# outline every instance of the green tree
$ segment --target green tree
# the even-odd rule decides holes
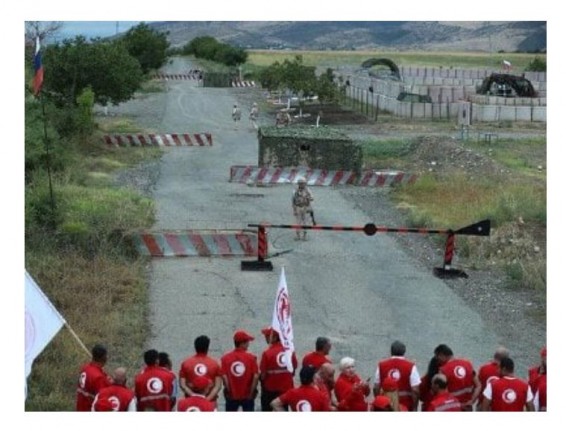
[[[546,60],[540,58],[540,57],[536,56],[529,64],[526,68],[525,70],[528,71],[542,72],[546,72]]]
[[[153,29],[147,24],[142,22],[138,25],[130,29],[121,39],[124,43],[126,48],[130,55],[138,60],[143,72],[147,74],[151,70],[158,69],[166,63],[167,59],[167,51],[169,47],[169,43],[167,40],[167,33],[157,31]]]
[[[77,96],[82,93],[85,88],[90,87],[94,93],[96,102],[105,106],[109,103],[117,104],[131,99],[143,81],[143,75],[139,62],[129,54],[124,45],[119,41],[103,41],[96,39],[88,43],[84,37],[79,36],[72,40],[66,39],[62,44],[48,45],[44,57],[44,93],[49,95],[59,106],[68,105],[77,106]]]
[[[339,90],[337,86],[334,81],[334,71],[329,67],[326,71],[317,78],[315,92],[321,105],[326,103],[330,103],[338,101],[339,96]]]

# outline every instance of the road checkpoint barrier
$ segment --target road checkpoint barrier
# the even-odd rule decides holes
[[[254,256],[260,254],[256,248],[256,234],[251,232],[237,231],[188,231],[143,232],[133,235],[132,239],[137,251],[143,256],[160,257],[188,257],[192,256],[207,257],[219,256],[223,257],[236,256]]]
[[[266,260],[268,258],[267,241],[267,228],[277,228],[299,230],[320,230],[343,231],[362,232],[369,236],[373,236],[377,233],[408,233],[431,234],[443,234],[447,235],[444,257],[443,266],[434,268],[432,273],[439,278],[452,278],[459,277],[468,278],[468,275],[462,270],[452,268],[452,261],[455,250],[455,235],[490,236],[491,221],[487,219],[481,221],[457,230],[447,229],[403,228],[394,228],[378,226],[370,222],[364,226],[358,226],[350,227],[337,225],[333,226],[307,225],[298,225],[294,224],[288,225],[273,225],[268,223],[254,224],[248,224],[248,227],[254,227],[258,228],[258,233],[257,237],[258,243],[258,253],[256,261],[241,261],[241,270],[256,271],[269,271],[273,269],[272,263]]]
[[[206,133],[186,134],[187,133],[179,134],[175,133],[171,134],[108,134],[103,137],[105,143],[109,146],[120,146],[125,147],[130,146],[135,147],[150,146],[167,147],[190,146],[212,146],[213,142],[211,133]]]
[[[151,79],[166,80],[198,80],[200,79],[198,75],[186,74],[155,74],[151,76]]]
[[[245,81],[235,80],[231,82],[231,86],[234,87],[256,87],[255,81]]]
[[[262,167],[247,165],[235,165],[230,167],[230,177],[229,182],[260,185],[273,184],[294,184],[299,177],[304,177],[308,186],[322,186],[353,185],[369,187],[378,187],[391,186],[405,184],[413,184],[417,178],[417,174],[410,174],[400,171],[379,171],[369,170],[363,171],[359,177],[352,171],[337,170],[311,169],[304,167]]]

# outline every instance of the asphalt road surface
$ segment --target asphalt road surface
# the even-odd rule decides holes
[[[233,348],[232,333],[241,327],[257,336],[249,349],[259,356],[266,345],[259,330],[270,323],[280,271],[284,267],[291,301],[296,353],[301,357],[314,348],[315,338],[322,335],[330,338],[333,344],[331,355],[336,365],[343,356],[355,358],[360,376],[367,378],[374,375],[376,361],[388,355],[391,342],[398,339],[406,344],[408,357],[416,360],[419,371],[424,374],[435,346],[441,343],[450,345],[457,356],[467,357],[477,366],[490,358],[497,343],[495,333],[482,322],[481,318],[427,268],[422,268],[388,235],[365,236],[361,233],[324,231],[310,232],[308,241],[294,241],[293,230],[269,229],[270,253],[292,248],[291,252],[273,258],[274,272],[241,271],[240,262],[251,258],[153,258],[150,288],[152,334],[147,347],[170,352],[176,371],[184,358],[194,353],[193,340],[203,333],[211,338],[210,354],[217,358]],[[199,88],[196,81],[169,80],[167,93],[155,96],[153,103],[160,104],[152,126],[160,133],[188,133],[211,132],[215,144],[210,147],[167,148],[161,162],[161,171],[154,195],[157,211],[156,229],[244,229],[250,223],[265,221],[276,224],[294,223],[290,203],[293,186],[254,187],[228,182],[230,165],[257,164],[257,138],[247,119],[250,106],[242,106],[242,121],[236,126],[230,116],[239,89]],[[373,221],[342,197],[339,189],[328,187],[312,187],[317,222],[322,225],[360,226]],[[180,73],[193,67],[187,60],[176,59],[165,69],[171,73]],[[260,117],[259,124],[266,124],[266,119]]]

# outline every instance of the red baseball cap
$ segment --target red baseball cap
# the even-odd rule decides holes
[[[207,388],[211,381],[208,377],[204,376],[196,376],[192,379],[191,383],[191,387],[196,391],[201,391]]]
[[[398,390],[398,384],[396,380],[391,377],[386,377],[381,383],[381,388],[385,391],[394,391]]]
[[[546,358],[547,356],[547,348],[545,345],[541,350],[540,354],[542,358],[543,357]]]
[[[383,410],[387,409],[391,407],[391,403],[389,398],[387,396],[381,395],[377,395],[379,396],[376,396],[372,403],[373,407],[378,410]]]
[[[233,337],[234,341],[234,342],[239,343],[249,341],[251,341],[255,339],[254,337],[245,331],[241,330],[239,330],[235,332]]]
[[[270,336],[272,333],[273,332],[277,332],[271,326],[267,326],[269,327],[266,327],[261,330],[262,334],[266,336]]]

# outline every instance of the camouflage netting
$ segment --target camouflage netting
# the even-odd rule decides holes
[[[298,126],[300,127],[262,127],[258,132],[259,149],[258,166],[265,166],[292,167],[304,166],[315,169],[340,170],[353,171],[359,173],[362,166],[362,150],[360,146],[352,141],[352,139],[336,130],[328,127]]]
[[[479,94],[488,94],[500,96],[536,97],[536,92],[530,81],[523,77],[506,74],[495,74],[495,73],[484,79],[480,87],[477,92]]]
[[[385,58],[372,58],[363,62],[361,66],[365,69],[368,69],[368,73],[371,75],[379,78],[382,77],[379,73],[372,71],[371,68],[377,65],[388,66],[390,75],[394,77],[400,81],[400,72],[398,67],[392,60]]]

